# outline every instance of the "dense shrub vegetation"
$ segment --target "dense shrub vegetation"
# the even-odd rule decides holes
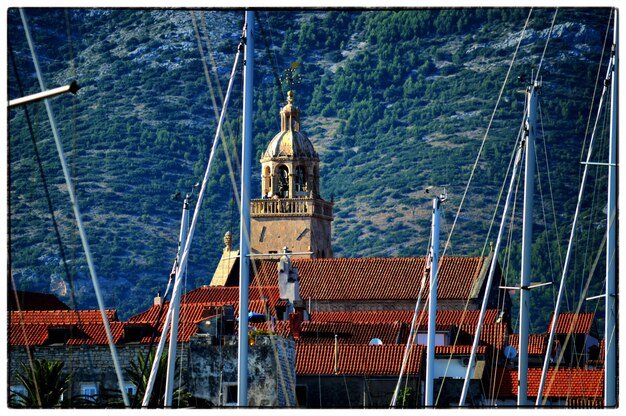
[[[608,21],[609,9],[560,9],[545,57],[541,57],[555,10],[534,9],[507,83],[503,84],[529,9],[477,9],[258,11],[257,18],[254,117],[255,154],[253,195],[260,189],[259,158],[273,135],[279,130],[279,111],[286,93],[277,87],[277,79],[292,62],[299,62],[302,82],[295,85],[296,101],[303,111],[303,126],[321,155],[323,198],[335,200],[334,249],[337,256],[420,256],[426,253],[430,226],[430,199],[422,192],[427,186],[447,187],[449,198],[444,211],[442,243],[447,239],[482,140],[490,126],[483,153],[446,254],[479,255],[496,234],[486,235],[514,146],[525,105],[521,77],[530,78],[540,65],[543,84],[541,102],[542,137],[537,149],[542,196],[535,198],[537,215],[534,271],[537,280],[559,279],[578,186],[581,156],[597,73]],[[82,87],[77,97],[58,97],[52,101],[96,263],[106,294],[106,304],[126,316],[147,307],[158,290],[163,290],[176,253],[181,203],[171,195],[190,192],[203,175],[215,132],[216,120],[241,31],[243,17],[241,12],[217,11],[191,14],[185,10],[27,9],[27,14],[47,85],[51,88],[76,78]],[[12,278],[20,289],[62,292],[69,303],[72,285],[80,307],[96,306],[43,104],[27,106],[70,273],[64,270],[24,110],[9,110],[10,246]],[[236,80],[223,138],[212,171],[191,254],[187,289],[208,283],[221,252],[223,235],[228,229],[238,236],[238,215],[232,183],[238,184],[240,130],[241,80]],[[34,92],[39,89],[17,9],[8,12],[10,98]],[[591,258],[604,232],[602,217],[604,183],[600,181],[585,206],[577,250]],[[535,318],[537,330],[547,326],[553,291],[533,292],[533,302],[544,311]],[[582,297],[580,278],[588,275],[591,261],[577,260],[573,270],[577,287],[570,292],[570,307]],[[520,243],[512,244],[510,259],[503,254],[501,263],[512,267],[506,278],[515,283]],[[601,293],[600,262],[591,290]],[[519,222],[516,218],[513,241],[519,241]],[[592,171],[593,180],[603,178],[603,169]],[[550,188],[545,160],[549,161]],[[205,73],[214,81],[210,89]]]

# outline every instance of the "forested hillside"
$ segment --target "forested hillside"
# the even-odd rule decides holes
[[[255,57],[253,198],[260,196],[260,156],[280,126],[279,113],[286,91],[278,79],[296,61],[302,81],[295,86],[296,104],[301,108],[303,128],[321,156],[321,196],[336,203],[332,245],[336,256],[423,256],[428,248],[431,198],[423,192],[427,187],[448,193],[442,224],[442,244],[447,241],[483,138],[487,139],[447,249],[446,255],[479,255],[496,239],[497,221],[488,235],[524,112],[524,89],[538,70],[542,84],[540,103],[541,136],[537,144],[538,180],[536,199],[533,281],[559,280],[578,190],[583,149],[589,138],[589,114],[595,114],[599,92],[595,79],[605,76],[610,9],[524,9],[469,8],[412,10],[261,10],[256,13]],[[215,133],[216,120],[242,31],[244,12],[227,10],[25,9],[47,88],[78,81],[82,88],[76,96],[57,97],[52,102],[107,305],[125,317],[149,306],[156,291],[164,291],[176,252],[182,201],[172,195],[188,193],[201,180]],[[96,303],[45,109],[42,103],[19,108],[8,111],[11,276],[18,289],[54,292],[71,305],[93,308]],[[236,80],[224,136],[226,146],[220,145],[191,252],[186,289],[209,283],[222,249],[222,237],[228,229],[238,236],[238,212],[235,202],[240,142],[241,74]],[[597,186],[590,185],[572,268],[568,307],[575,308],[604,233],[605,170],[597,168],[590,173]],[[18,9],[8,10],[8,96],[12,99],[39,89]],[[515,284],[518,275],[521,211],[517,206],[509,251],[500,255],[509,284]],[[553,303],[556,287],[533,292],[535,331],[544,331]],[[596,268],[587,297],[601,293],[603,259]],[[54,210],[62,245],[58,244],[49,207]],[[593,160],[606,160],[606,151],[598,151]],[[594,310],[598,304],[584,304],[583,309]]]

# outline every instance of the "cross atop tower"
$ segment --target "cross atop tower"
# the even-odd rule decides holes
[[[281,78],[281,83],[288,86],[289,91],[293,91],[294,85],[300,83],[302,79],[301,75],[296,73],[299,68],[300,64],[297,62],[293,62],[289,69],[285,70],[283,75]]]

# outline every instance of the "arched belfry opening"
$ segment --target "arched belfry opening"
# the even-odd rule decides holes
[[[281,131],[272,138],[260,161],[262,166],[262,197],[251,201],[251,250],[256,253],[280,253],[285,246],[293,253],[309,253],[295,257],[332,257],[331,238],[331,228],[333,204],[321,198],[319,186],[319,157],[308,137],[301,131],[300,110],[295,104],[293,91],[288,91],[287,103],[280,111]]]
[[[285,198],[289,197],[289,171],[288,167],[284,165],[280,165],[277,170],[277,181],[278,187],[277,185],[276,195],[281,198]]]

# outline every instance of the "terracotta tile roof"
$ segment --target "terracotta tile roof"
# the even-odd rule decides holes
[[[548,339],[546,334],[529,334],[528,345],[528,355],[545,355],[546,350],[545,349]],[[507,345],[510,345],[514,347],[519,351],[519,334],[510,334],[508,337]]]
[[[15,311],[10,313],[10,320],[11,324],[18,324],[22,323],[29,324],[35,324],[46,323],[52,325],[74,324],[83,323],[102,323],[102,316],[99,310],[30,310],[26,311]],[[118,321],[116,310],[106,310],[105,312],[109,321]]]
[[[339,344],[337,351],[337,371],[335,371],[335,345],[322,345],[296,344],[296,375],[330,375],[334,374],[353,375],[399,375],[404,353],[404,345],[353,345]],[[419,374],[421,369],[421,362],[425,350],[423,346],[416,345],[413,348],[405,370],[407,374]]]
[[[238,318],[239,312],[238,298],[235,302],[208,301],[195,303],[181,303],[179,315],[178,342],[188,342],[190,337],[197,333],[197,323],[217,313],[220,313],[220,308],[229,305],[234,305],[234,315]],[[139,324],[155,325],[161,306],[153,305],[150,309],[128,319],[128,323]],[[270,316],[275,316],[276,312],[271,303],[271,299],[266,302],[263,300],[258,299],[249,301],[249,312],[264,314],[266,307],[269,307]],[[159,340],[165,321],[167,310],[169,303],[165,303],[157,327],[157,335],[155,338],[155,343]],[[146,334],[140,341],[146,343],[150,341],[151,335],[151,330],[150,334]],[[231,299],[228,295],[225,299]],[[214,289],[219,287],[211,287]]]
[[[342,344],[363,344],[367,345],[372,339],[377,338],[381,340],[384,345],[392,344],[405,344],[409,333],[409,325],[400,322],[388,323],[372,323],[324,322],[304,321],[301,326],[301,333],[298,342],[304,344],[333,344],[337,333],[337,341]]]
[[[305,299],[324,300],[411,300],[417,298],[424,273],[425,258],[328,258],[326,259],[293,259],[292,264],[299,272],[301,297]],[[465,299],[469,298],[473,285],[483,267],[484,257],[445,257],[440,261],[438,292],[438,299]],[[266,286],[277,285],[276,260],[266,260],[258,262],[258,271],[253,278],[251,285]],[[428,288],[427,282],[423,298],[427,298]]]
[[[311,314],[312,320],[319,322],[359,322],[382,323],[388,323],[397,321],[410,324],[413,317],[413,310],[400,310],[398,311],[364,311],[342,312],[316,312]],[[475,310],[470,311],[454,310],[438,310],[436,318],[437,324],[444,325],[457,325],[466,324],[475,326],[478,322],[479,318],[479,311]],[[499,310],[486,310],[484,321],[484,325],[494,323],[499,315]],[[428,315],[427,311],[420,311],[418,316],[415,322],[423,324],[427,323]]]
[[[200,303],[221,302],[227,304],[231,304],[238,303],[239,299],[239,289],[237,286],[231,287],[203,286],[189,292],[182,296],[181,303]],[[259,286],[251,285],[249,289],[249,297],[250,301],[257,300],[261,300],[262,297],[266,297],[270,300],[277,301],[280,293],[277,284],[277,274],[275,280],[271,285]]]
[[[13,311],[24,310],[69,310],[69,307],[54,295],[50,294],[36,292],[22,291],[10,291],[8,298],[8,310]]]
[[[563,368],[558,370],[548,369],[544,391],[544,396],[555,398],[601,398],[603,394],[604,378],[604,370],[587,370],[576,368]],[[509,398],[517,396],[517,382],[518,372],[514,369],[505,369],[499,368],[496,373],[495,381],[497,398]],[[536,397],[541,379],[542,368],[528,368],[528,397]]]
[[[317,312],[311,313],[311,320],[318,322],[354,322],[377,323],[386,323],[401,322],[410,324],[412,320],[413,314],[413,310],[401,310],[399,311],[364,311],[342,312]]]
[[[108,340],[104,326],[101,324],[92,323],[88,324],[78,325],[79,335],[71,338],[65,343],[68,345],[108,345]],[[118,344],[123,335],[124,323],[120,322],[111,322],[110,327],[114,343]]]
[[[566,334],[570,333],[577,334],[588,334],[592,332],[595,317],[595,313],[582,313],[576,314],[572,312],[564,312],[559,314],[556,329],[556,334]],[[554,313],[548,326],[547,332],[549,333],[554,317]]]
[[[508,332],[508,326],[504,323],[494,323],[490,324],[484,324],[481,330],[479,340],[479,345],[484,345],[492,347],[499,350],[504,348]],[[476,330],[476,324],[472,325],[461,325],[459,328],[460,335],[457,344],[472,344]]]
[[[23,346],[27,345],[31,346],[44,345],[48,337],[48,327],[44,324],[37,325],[33,324],[17,325],[11,324],[9,327],[9,344],[12,346]]]
[[[108,345],[108,340],[105,329],[101,322],[99,323],[71,324],[53,325],[38,323],[30,323],[22,325],[11,325],[9,332],[9,341],[11,346],[27,346],[46,345],[52,342],[57,342],[49,338],[49,329],[54,329],[55,327],[66,328],[69,338],[63,343],[67,345]],[[125,324],[121,322],[110,322],[110,326],[114,343],[118,343],[121,339],[123,335],[123,329]]]

